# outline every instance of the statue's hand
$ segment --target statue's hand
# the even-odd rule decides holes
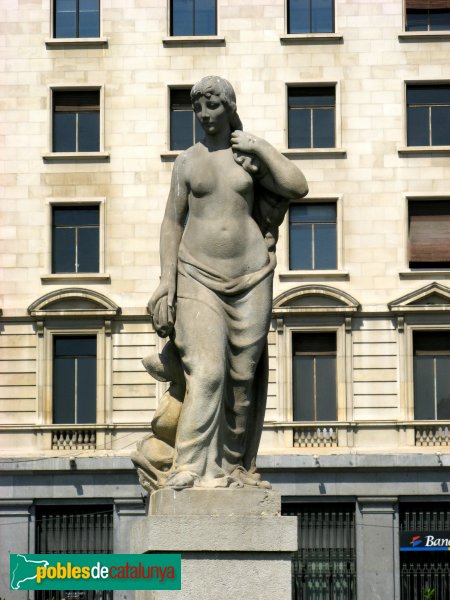
[[[148,310],[151,316],[154,327],[157,333],[161,337],[167,337],[172,333],[175,321],[175,310],[174,305],[175,291],[175,287],[165,282],[161,282],[148,303]]]
[[[259,141],[258,137],[240,130],[236,130],[232,132],[230,140],[231,142],[232,150],[240,152],[247,154],[255,154],[257,151],[257,146]]]

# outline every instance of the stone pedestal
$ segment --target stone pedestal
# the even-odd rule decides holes
[[[216,489],[212,490],[190,489],[179,491],[164,489],[151,495],[147,517],[132,532],[132,553],[182,553],[182,591],[145,591],[137,592],[136,598],[145,600],[292,600],[291,568],[291,555],[297,548],[297,517],[280,517],[281,500],[278,492],[256,489]]]

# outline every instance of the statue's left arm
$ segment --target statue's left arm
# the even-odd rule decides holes
[[[248,133],[236,129],[231,135],[231,145],[234,152],[242,153],[245,155],[253,155],[258,158],[261,164],[261,168],[254,167],[250,169],[261,185],[277,196],[287,199],[295,199],[303,197],[308,193],[308,186],[305,178],[303,174],[297,166],[279,152],[269,143],[263,139]]]

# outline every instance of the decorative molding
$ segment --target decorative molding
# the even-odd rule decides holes
[[[436,282],[433,282],[417,290],[409,293],[399,298],[388,303],[389,309],[394,312],[409,313],[437,312],[450,311],[450,288]]]
[[[60,290],[55,290],[43,296],[31,304],[28,308],[28,313],[34,317],[85,317],[89,316],[104,317],[113,317],[121,313],[121,308],[101,293],[95,291],[82,288],[67,288]]]
[[[273,313],[276,317],[284,315],[303,313],[328,314],[351,314],[357,312],[360,306],[359,302],[347,293],[329,286],[310,284],[312,285],[298,286],[283,293],[276,298],[273,303]]]

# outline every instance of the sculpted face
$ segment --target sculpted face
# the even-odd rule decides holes
[[[211,94],[206,94],[208,95],[198,97],[193,104],[194,111],[206,134],[213,135],[229,127],[229,115],[226,108],[217,95]]]

